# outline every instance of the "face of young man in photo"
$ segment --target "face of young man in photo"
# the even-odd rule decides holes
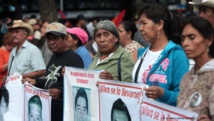
[[[75,121],[87,121],[87,115],[88,113],[87,108],[86,105],[87,107],[86,103],[87,103],[85,99],[86,98],[80,97],[78,97],[75,110],[76,114],[75,112]]]
[[[28,117],[28,121],[42,121],[42,109],[36,104],[33,103],[29,105],[29,111],[28,114],[29,112]]]
[[[128,121],[128,117],[125,111],[116,110],[116,108],[113,112],[113,116],[112,121]]]

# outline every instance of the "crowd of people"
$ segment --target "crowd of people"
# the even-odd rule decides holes
[[[188,4],[192,4],[198,11],[199,15],[186,16],[181,19],[174,15],[164,6],[160,4],[146,4],[139,9],[139,23],[137,26],[134,21],[121,21],[117,27],[111,20],[94,21],[90,29],[86,27],[86,18],[82,15],[77,16],[78,23],[71,27],[58,22],[51,22],[45,21],[42,23],[33,18],[25,21],[15,19],[5,32],[0,50],[0,72],[1,100],[4,93],[4,81],[6,77],[16,72],[20,73],[23,77],[23,82],[27,81],[31,84],[43,89],[47,89],[52,97],[51,116],[52,121],[62,121],[63,117],[63,67],[68,66],[101,71],[99,77],[102,79],[123,81],[133,83],[141,83],[146,84],[150,87],[144,89],[147,97],[167,104],[195,112],[199,114],[198,121],[210,121],[214,120],[214,41],[214,0],[204,0],[200,1],[194,0]],[[142,40],[149,44],[144,45],[135,38],[140,30]],[[189,69],[189,61],[191,58],[195,63],[193,67]],[[81,110],[75,113],[88,113]],[[121,118],[112,114],[113,119],[116,121],[115,117]]]

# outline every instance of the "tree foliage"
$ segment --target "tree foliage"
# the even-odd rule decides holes
[[[41,18],[43,21],[56,22],[58,21],[57,16],[57,11],[56,4],[55,0],[38,0],[39,9],[41,17]]]

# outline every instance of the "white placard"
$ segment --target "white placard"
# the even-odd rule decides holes
[[[46,90],[35,87],[29,84],[24,84],[24,97],[25,101],[24,105],[25,119],[24,121],[36,121],[34,120],[43,121],[51,121],[51,101],[52,97],[50,96],[48,91]]]
[[[162,103],[156,101],[152,99],[149,99],[144,97],[142,101],[143,102],[141,106],[141,121],[182,121],[197,121],[198,114],[194,112],[189,111],[172,106]]]
[[[87,70],[76,68],[71,67],[67,67],[65,68],[64,81],[64,116],[63,120],[66,121],[98,121],[99,117],[98,106],[98,88],[96,84],[99,79],[98,77],[100,72],[97,71]]]

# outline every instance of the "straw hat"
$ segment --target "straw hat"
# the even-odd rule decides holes
[[[28,32],[28,36],[32,35],[33,34],[33,30],[32,26],[27,23],[25,23],[21,20],[14,20],[13,25],[10,27],[7,28],[10,30],[19,28],[26,29]]]
[[[191,2],[188,3],[196,7],[202,6],[206,6],[214,8],[214,0],[194,0]]]
[[[37,23],[37,20],[35,19],[29,19],[28,24],[33,25]]]

